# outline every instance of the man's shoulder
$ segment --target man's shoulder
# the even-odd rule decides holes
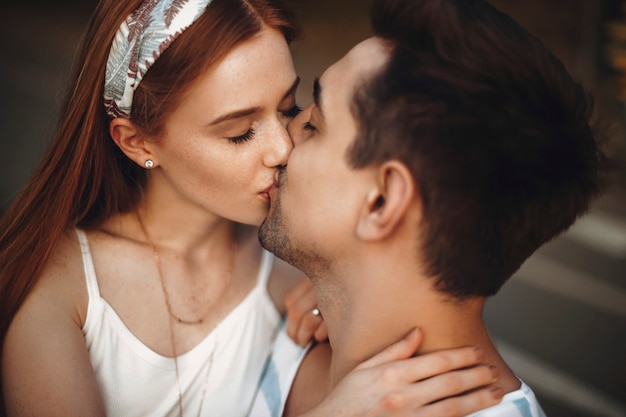
[[[522,382],[521,387],[517,390],[509,393],[505,395],[499,404],[480,411],[467,417],[546,417],[533,392],[529,386]]]
[[[328,395],[330,362],[332,352],[329,343],[318,343],[310,348],[303,360],[296,374],[290,391],[288,396],[283,415],[285,417],[300,415],[312,409],[316,406]]]

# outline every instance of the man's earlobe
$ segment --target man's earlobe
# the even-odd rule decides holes
[[[147,143],[137,127],[127,118],[119,117],[112,120],[109,125],[109,132],[111,137],[116,144],[128,158],[132,160],[140,166],[147,168],[146,161],[152,161],[150,168],[153,168],[157,163],[155,157],[146,145]]]
[[[368,196],[360,214],[357,226],[357,234],[360,239],[367,240],[373,240],[382,239],[392,234],[404,218],[415,196],[415,184],[411,173],[405,165],[398,161],[389,161],[378,167],[377,180]]]

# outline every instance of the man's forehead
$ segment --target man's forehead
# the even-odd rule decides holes
[[[327,96],[338,94],[350,94],[354,91],[354,87],[357,83],[361,83],[366,77],[370,77],[378,71],[386,63],[389,56],[389,48],[381,38],[371,37],[353,47],[344,57],[328,68],[320,78],[319,82],[323,92],[324,100],[328,100]]]

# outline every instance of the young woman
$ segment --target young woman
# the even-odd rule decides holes
[[[302,276],[259,248],[256,229],[266,214],[277,168],[284,164],[293,146],[284,126],[296,114],[295,91],[299,82],[287,46],[299,33],[290,12],[275,0],[101,0],[90,22],[54,140],[35,173],[0,221],[0,322],[3,402],[9,415],[84,416],[241,416],[247,413],[285,307],[284,297]],[[395,381],[374,378],[393,360],[411,356],[416,338],[401,342],[356,371],[327,403],[341,404],[346,413],[358,409],[360,397],[379,396],[384,403],[387,393],[424,378],[479,362],[470,349],[444,352],[429,362],[427,357],[408,359],[415,369],[407,380]],[[316,304],[305,281],[296,291],[291,331],[302,341],[309,339],[322,319],[310,312]],[[446,397],[448,390],[442,382],[441,391],[422,401]],[[478,378],[463,382],[471,388],[484,384]],[[324,338],[323,326],[316,337]]]

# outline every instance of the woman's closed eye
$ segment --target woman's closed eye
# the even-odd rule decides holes
[[[253,139],[255,131],[252,127],[242,135],[232,137],[228,137],[229,143],[240,144]],[[280,111],[281,115],[286,118],[291,119],[295,118],[303,109],[297,105],[293,105],[292,107],[284,111]]]
[[[233,137],[229,137],[228,139],[230,143],[238,144],[243,143],[253,138],[255,133],[254,129],[250,128],[247,132],[242,135],[237,136]]]

